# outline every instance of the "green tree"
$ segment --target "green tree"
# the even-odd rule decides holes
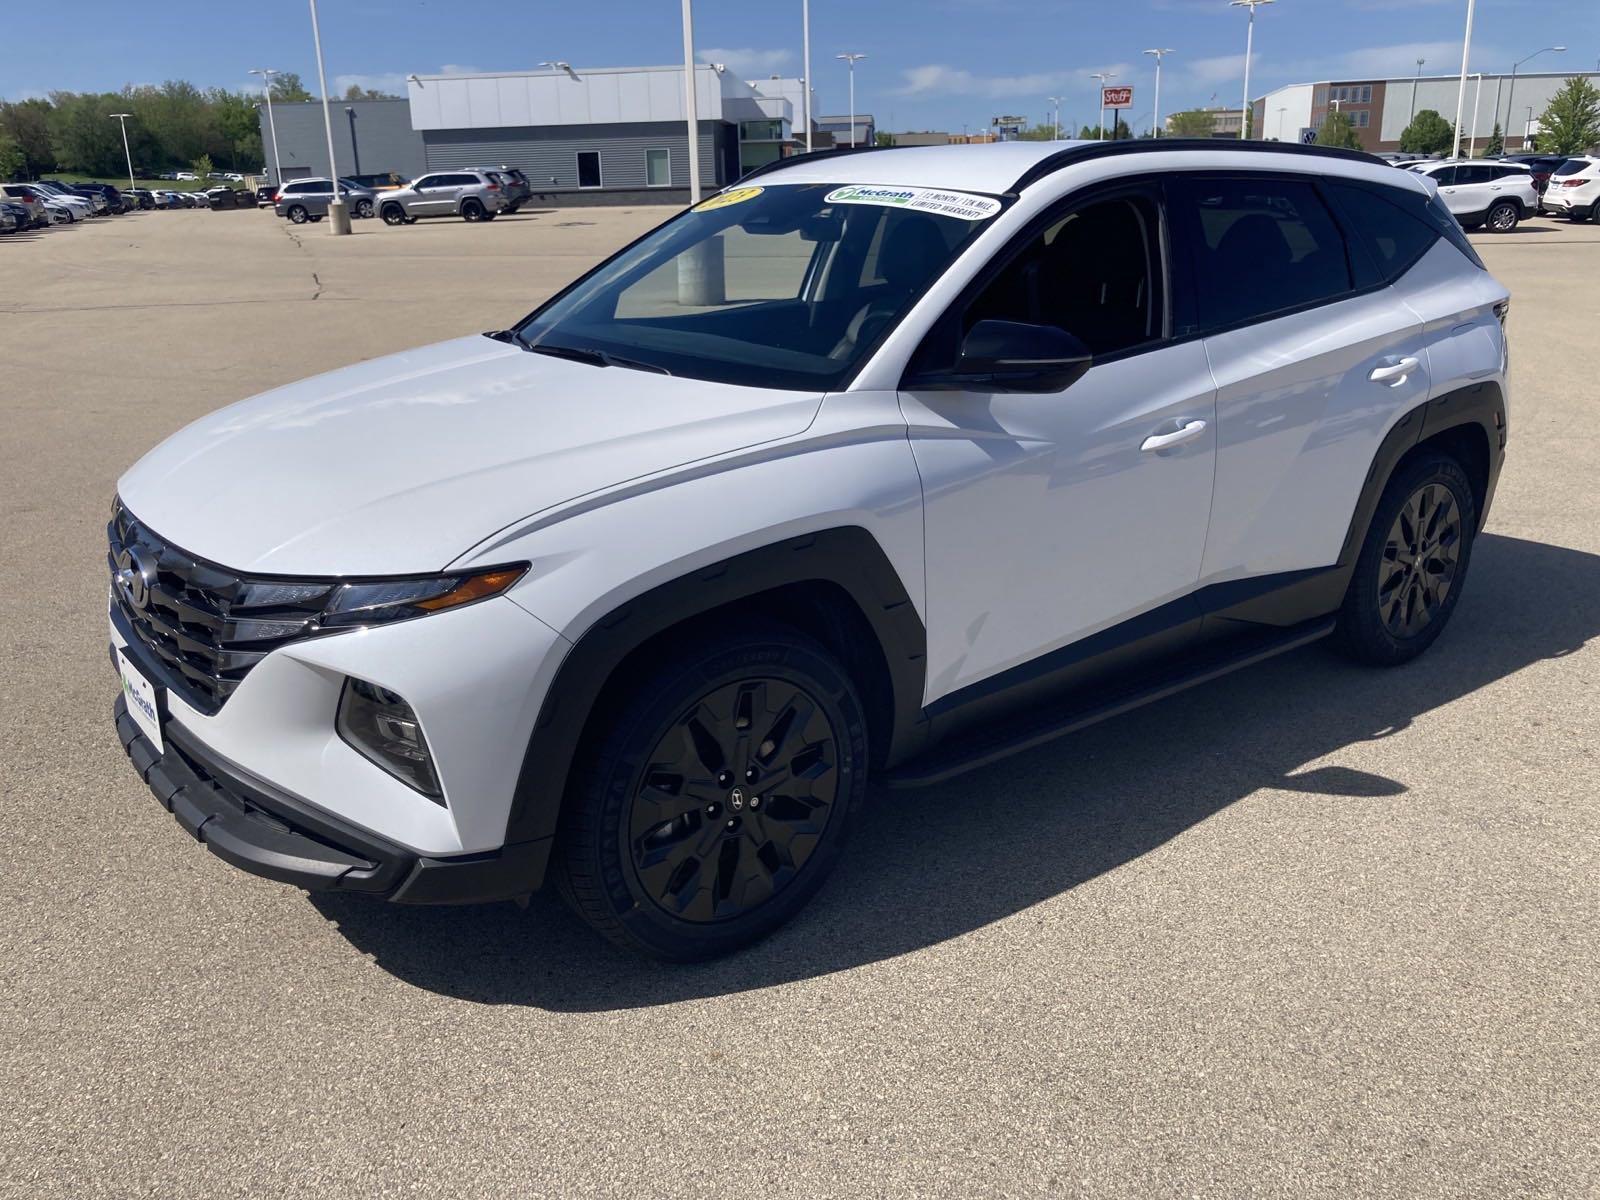
[[[1192,110],[1172,114],[1168,120],[1167,135],[1175,137],[1200,138],[1212,137],[1215,129],[1215,122],[1213,114],[1200,110]]]
[[[1350,118],[1347,114],[1336,110],[1327,114],[1317,134],[1316,144],[1320,145],[1353,149],[1361,149],[1361,145]]]
[[[210,176],[216,169],[212,159],[208,154],[201,154],[191,162],[188,169],[196,175],[197,179],[203,183],[207,182]]]
[[[343,99],[347,101],[401,99],[401,97],[396,94],[377,89],[364,88],[358,85],[352,84],[345,92]]]
[[[1442,152],[1450,148],[1454,139],[1453,127],[1436,110],[1424,109],[1416,113],[1409,125],[1401,132],[1400,149],[1405,152],[1428,155]]]
[[[218,88],[205,93],[214,127],[223,147],[222,157],[234,171],[254,171],[260,169],[265,161],[260,130],[260,112],[254,99],[247,95]]]
[[[1485,147],[1484,157],[1496,157],[1502,154],[1504,150],[1503,137],[1503,132],[1500,124],[1496,120],[1489,140]]]
[[[1133,136],[1130,128],[1125,121],[1116,118],[1113,113],[1114,127],[1106,126],[1104,134],[1106,140],[1119,140],[1128,139]],[[1078,136],[1078,140],[1101,140],[1101,127],[1097,124],[1092,126],[1084,125],[1081,129]]]
[[[76,93],[58,92],[52,94],[49,124],[56,165],[61,169],[100,176],[116,171],[122,159],[120,135],[116,122],[110,118],[118,98],[113,94]]]
[[[299,74],[292,72],[283,72],[273,78],[270,87],[271,95],[274,102],[303,102],[316,98],[303,86]]]
[[[879,147],[891,147],[896,144],[895,135],[891,133],[883,131],[877,131],[875,134],[875,145]]]
[[[22,148],[15,138],[6,133],[0,132],[0,179],[11,179],[22,170],[25,160]]]
[[[54,168],[55,159],[50,127],[51,104],[43,99],[31,99],[14,103],[0,103],[0,131],[10,136],[17,144],[23,156],[23,162],[17,173],[33,179]]]
[[[1541,130],[1539,140],[1541,152],[1565,155],[1584,152],[1600,144],[1600,92],[1583,77],[1568,78],[1539,119]]]

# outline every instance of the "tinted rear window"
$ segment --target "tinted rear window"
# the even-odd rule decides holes
[[[1424,198],[1398,189],[1329,181],[1327,186],[1349,227],[1376,265],[1382,282],[1393,282],[1413,266],[1441,236],[1439,230],[1424,214]]]
[[[1196,277],[1202,329],[1222,328],[1337,299],[1352,292],[1353,281],[1343,236],[1312,184],[1295,180],[1235,178],[1211,179],[1189,177],[1176,184],[1178,227],[1185,232]]]
[[[1554,176],[1566,176],[1580,174],[1591,165],[1592,160],[1584,158],[1568,159],[1553,171]]]

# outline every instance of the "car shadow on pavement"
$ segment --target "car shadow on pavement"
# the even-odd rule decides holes
[[[687,966],[661,965],[613,948],[570,915],[552,894],[538,894],[526,911],[511,904],[466,908],[405,908],[340,895],[314,895],[312,901],[351,943],[392,974],[418,987],[475,1002],[580,1011],[628,1009],[757,989],[862,966],[959,937],[1064,892],[1154,850],[1235,802],[1266,788],[1318,796],[1334,804],[1404,804],[1405,782],[1335,765],[1302,768],[1356,743],[1391,736],[1425,714],[1539,662],[1571,654],[1600,632],[1600,556],[1509,537],[1486,534],[1477,542],[1466,593],[1449,629],[1427,656],[1403,668],[1383,670],[1353,666],[1315,645],[937,787],[914,791],[873,790],[836,876],[796,920],[760,945],[721,961]]]

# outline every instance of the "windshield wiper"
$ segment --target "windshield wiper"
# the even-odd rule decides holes
[[[658,365],[616,355],[607,351],[552,345],[545,343],[531,344],[524,342],[513,334],[511,339],[528,351],[601,367],[619,367],[667,375],[672,374],[667,369]]]

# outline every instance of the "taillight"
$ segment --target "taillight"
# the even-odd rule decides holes
[[[501,190],[500,185],[492,182],[486,185],[486,190],[491,191],[497,191]]]
[[[1575,177],[1574,179],[1569,179],[1562,181],[1562,187],[1580,187],[1589,181]]]

